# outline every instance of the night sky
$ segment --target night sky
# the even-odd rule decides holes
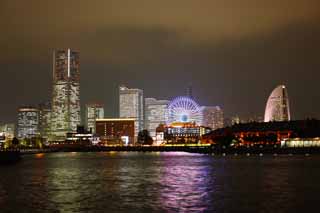
[[[82,0],[54,0],[50,1],[38,0],[0,0],[0,65],[1,81],[0,122],[16,122],[16,109],[21,105],[32,105],[51,99],[52,67],[52,50],[62,48],[71,48],[80,52],[81,92],[82,110],[85,103],[97,101],[105,104],[106,116],[118,116],[118,84],[124,84],[130,87],[143,89],[145,97],[153,97],[161,99],[170,99],[175,96],[185,95],[186,87],[192,85],[194,95],[200,105],[222,105],[227,117],[235,115],[246,117],[253,115],[263,115],[267,99],[273,88],[280,84],[287,84],[293,120],[311,117],[320,118],[320,0],[186,0]]]

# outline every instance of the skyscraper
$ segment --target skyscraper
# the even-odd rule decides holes
[[[219,106],[204,106],[203,108],[202,106],[203,118],[203,125],[207,127],[209,127],[213,130],[221,128],[223,128],[224,124],[224,120],[223,111]]]
[[[37,108],[33,107],[20,107],[18,110],[18,123],[17,127],[18,133],[18,138],[22,139],[25,138],[30,138],[39,135],[39,128],[38,130],[39,124],[39,111]]]
[[[80,123],[80,82],[79,59],[79,53],[68,49],[66,50],[60,50],[54,51],[53,58],[53,85],[52,108],[52,124],[51,128],[52,134],[56,140],[65,138],[67,132],[76,131],[77,125],[81,124]]]
[[[288,93],[286,88],[285,85],[280,85],[274,89],[268,99],[265,111],[265,115],[264,120],[265,122],[274,121],[286,121],[290,120],[290,113],[289,102]]]
[[[149,132],[151,137],[155,138],[156,136],[156,129],[159,125],[160,124],[165,124],[166,122],[166,112],[167,106],[169,102],[168,100],[157,100],[154,98],[145,98],[145,127]]]
[[[134,118],[135,120],[135,137],[137,137],[139,132],[143,129],[144,114],[143,103],[143,90],[139,89],[134,89],[128,88],[125,86],[120,86],[119,89],[119,114],[120,118]]]
[[[51,133],[51,106],[50,102],[47,102],[39,104],[39,132],[41,136],[41,137],[46,138],[48,139]]]
[[[86,105],[85,117],[86,125],[87,129],[92,131],[92,133],[96,133],[96,119],[103,119],[104,117],[104,109],[102,104],[95,103],[91,103]]]

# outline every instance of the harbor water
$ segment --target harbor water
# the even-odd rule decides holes
[[[85,153],[73,152],[26,155],[22,156],[22,161],[12,165],[4,165],[0,167],[0,212],[7,212],[303,212],[317,212],[319,207],[320,177],[320,156],[314,155],[307,156],[303,155],[280,155],[248,156],[244,155],[232,156],[217,156],[179,152],[91,152]]]

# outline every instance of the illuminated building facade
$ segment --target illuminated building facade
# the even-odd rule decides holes
[[[223,111],[219,106],[206,106],[202,107],[203,118],[202,125],[210,128],[213,130],[221,128],[223,128],[224,124],[224,120]]]
[[[281,146],[310,146],[318,143],[310,143],[306,141],[314,141],[308,139],[314,138],[316,141],[320,136],[320,120],[296,120],[298,121],[264,122],[247,123],[232,125],[234,126],[215,130],[203,136],[202,139],[203,143],[210,143],[215,144],[220,142],[218,141],[224,141],[227,139],[233,138],[236,142],[235,146],[261,146],[259,145],[267,146],[271,146],[285,144]]]
[[[51,129],[54,140],[64,139],[67,132],[75,132],[77,127],[80,123],[80,82],[79,59],[79,53],[68,49],[66,50],[58,50],[54,52],[53,59],[53,85],[52,108],[52,122]]]
[[[145,129],[149,131],[150,136],[154,139],[156,136],[156,129],[159,125],[160,124],[165,124],[166,122],[166,112],[169,101],[165,100],[157,100],[154,98],[145,98]]]
[[[86,126],[87,130],[92,131],[90,132],[95,133],[96,123],[96,119],[100,119],[104,118],[104,108],[102,104],[95,103],[91,103],[86,105],[85,116]]]
[[[231,125],[233,125],[243,123],[239,116],[237,115],[232,117],[231,118]]]
[[[92,133],[87,131],[84,126],[80,126],[80,124],[77,128],[76,132],[71,132],[67,133],[66,140],[64,144],[69,144],[86,145],[92,145],[93,138],[93,134]]]
[[[212,130],[209,128],[197,125],[195,123],[181,122],[176,122],[169,125],[165,126],[163,132],[164,130],[163,137],[164,141],[169,144],[196,144],[200,142],[201,136],[210,132]],[[156,133],[159,135],[159,132]]]
[[[119,114],[120,118],[133,118],[135,121],[135,137],[137,137],[139,132],[143,129],[144,125],[144,111],[143,94],[143,90],[139,89],[134,89],[128,88],[124,86],[120,86],[119,89]]]
[[[290,113],[289,102],[288,93],[286,88],[284,85],[280,85],[274,89],[268,99],[265,111],[265,115],[264,120],[265,122],[274,121],[289,121],[290,119]]]
[[[51,105],[49,102],[45,102],[47,103],[39,104],[39,132],[42,138],[48,139],[51,133]]]
[[[320,147],[320,137],[315,137],[317,138],[287,138],[281,141],[281,147],[296,148],[305,148],[316,147]]]
[[[1,124],[0,127],[0,134],[6,138],[4,139],[13,139],[15,135],[15,124],[9,123],[5,124]]]
[[[100,138],[101,142],[110,145],[123,145],[134,144],[135,140],[135,119],[131,118],[111,118],[107,119],[97,119],[96,122],[96,133]]]
[[[18,138],[22,139],[25,138],[29,138],[34,137],[39,135],[39,111],[37,108],[31,107],[20,107],[18,110],[18,122],[17,124]]]

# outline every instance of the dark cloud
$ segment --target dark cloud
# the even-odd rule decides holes
[[[117,86],[122,83],[144,89],[146,97],[170,98],[174,96],[184,94],[186,87],[191,84],[200,103],[206,105],[223,105],[227,116],[238,114],[244,116],[263,114],[265,102],[273,87],[281,83],[287,84],[294,118],[319,117],[320,100],[317,83],[320,76],[319,69],[318,51],[320,47],[320,2],[315,0],[305,1],[292,0],[272,1],[255,1],[251,0],[237,1],[192,1],[78,1],[23,1],[12,0],[0,2],[0,23],[2,27],[0,39],[0,69],[2,81],[0,88],[2,95],[0,121],[14,121],[17,106],[24,104],[35,104],[51,98],[52,49],[70,47],[80,51],[81,61],[81,95],[82,103],[98,100],[105,103],[108,116],[117,116]]]

